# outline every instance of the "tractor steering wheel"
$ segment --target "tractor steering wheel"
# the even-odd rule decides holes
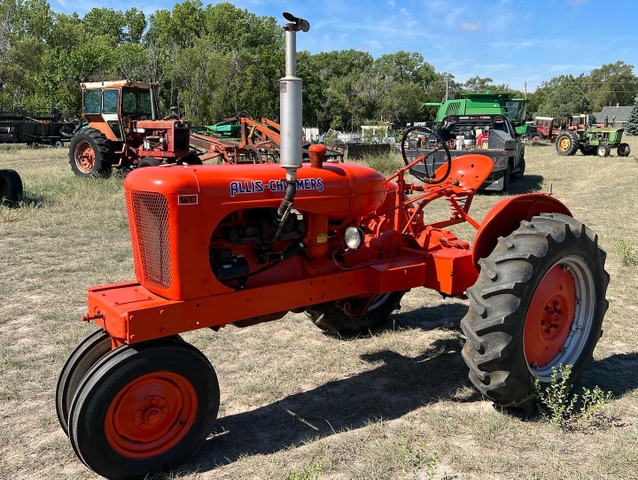
[[[446,180],[451,170],[451,162],[452,160],[449,148],[447,144],[438,133],[428,127],[422,126],[412,126],[406,130],[401,140],[401,152],[403,160],[406,166],[413,162],[417,157],[422,156],[422,162],[416,164],[410,170],[411,174],[423,182],[429,184],[437,184]],[[435,178],[436,167],[435,162],[436,158],[435,153],[441,150],[443,151],[444,161],[447,165],[444,175],[439,178]]]

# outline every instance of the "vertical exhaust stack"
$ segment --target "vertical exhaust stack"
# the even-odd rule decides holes
[[[308,21],[294,16],[288,12],[284,12],[283,17],[291,23],[284,24],[285,36],[285,76],[280,79],[280,120],[281,128],[280,163],[282,167],[286,169],[286,175],[287,189],[283,200],[278,210],[279,227],[274,240],[276,240],[279,236],[282,227],[292,208],[296,187],[297,170],[302,164],[302,141],[301,137],[302,125],[302,80],[296,76],[296,33],[300,31],[307,32],[310,26]]]

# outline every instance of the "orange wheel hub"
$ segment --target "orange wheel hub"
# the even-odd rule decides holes
[[[157,372],[140,377],[124,387],[113,400],[108,409],[105,421],[105,429],[107,441],[114,450],[123,456],[134,459],[146,459],[162,454],[177,445],[192,426],[197,412],[197,396],[192,384],[180,375],[172,372]]]
[[[574,279],[569,271],[560,265],[555,265],[542,279],[534,294],[525,320],[524,333],[524,351],[528,364],[533,369],[548,365],[561,351],[569,335],[574,318],[577,301]]]
[[[85,173],[88,173],[92,171],[94,167],[96,159],[95,151],[89,142],[83,142],[78,144],[75,151],[75,160],[77,165],[79,169]]]

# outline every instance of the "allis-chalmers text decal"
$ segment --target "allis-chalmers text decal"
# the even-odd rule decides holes
[[[229,184],[230,196],[233,197],[238,194],[261,193],[269,189],[272,192],[285,192],[287,185],[285,180],[271,180],[267,182],[262,182],[260,179],[255,181],[234,181]],[[296,187],[297,190],[314,190],[320,192],[324,190],[323,178],[308,178],[297,180]]]

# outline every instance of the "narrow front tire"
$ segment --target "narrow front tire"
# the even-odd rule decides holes
[[[69,439],[79,458],[97,473],[110,479],[125,479],[142,477],[150,473],[182,463],[199,449],[212,429],[218,412],[220,398],[217,377],[211,364],[199,350],[185,343],[168,340],[159,340],[136,345],[125,345],[113,350],[100,359],[83,378],[72,401],[69,417]]]

